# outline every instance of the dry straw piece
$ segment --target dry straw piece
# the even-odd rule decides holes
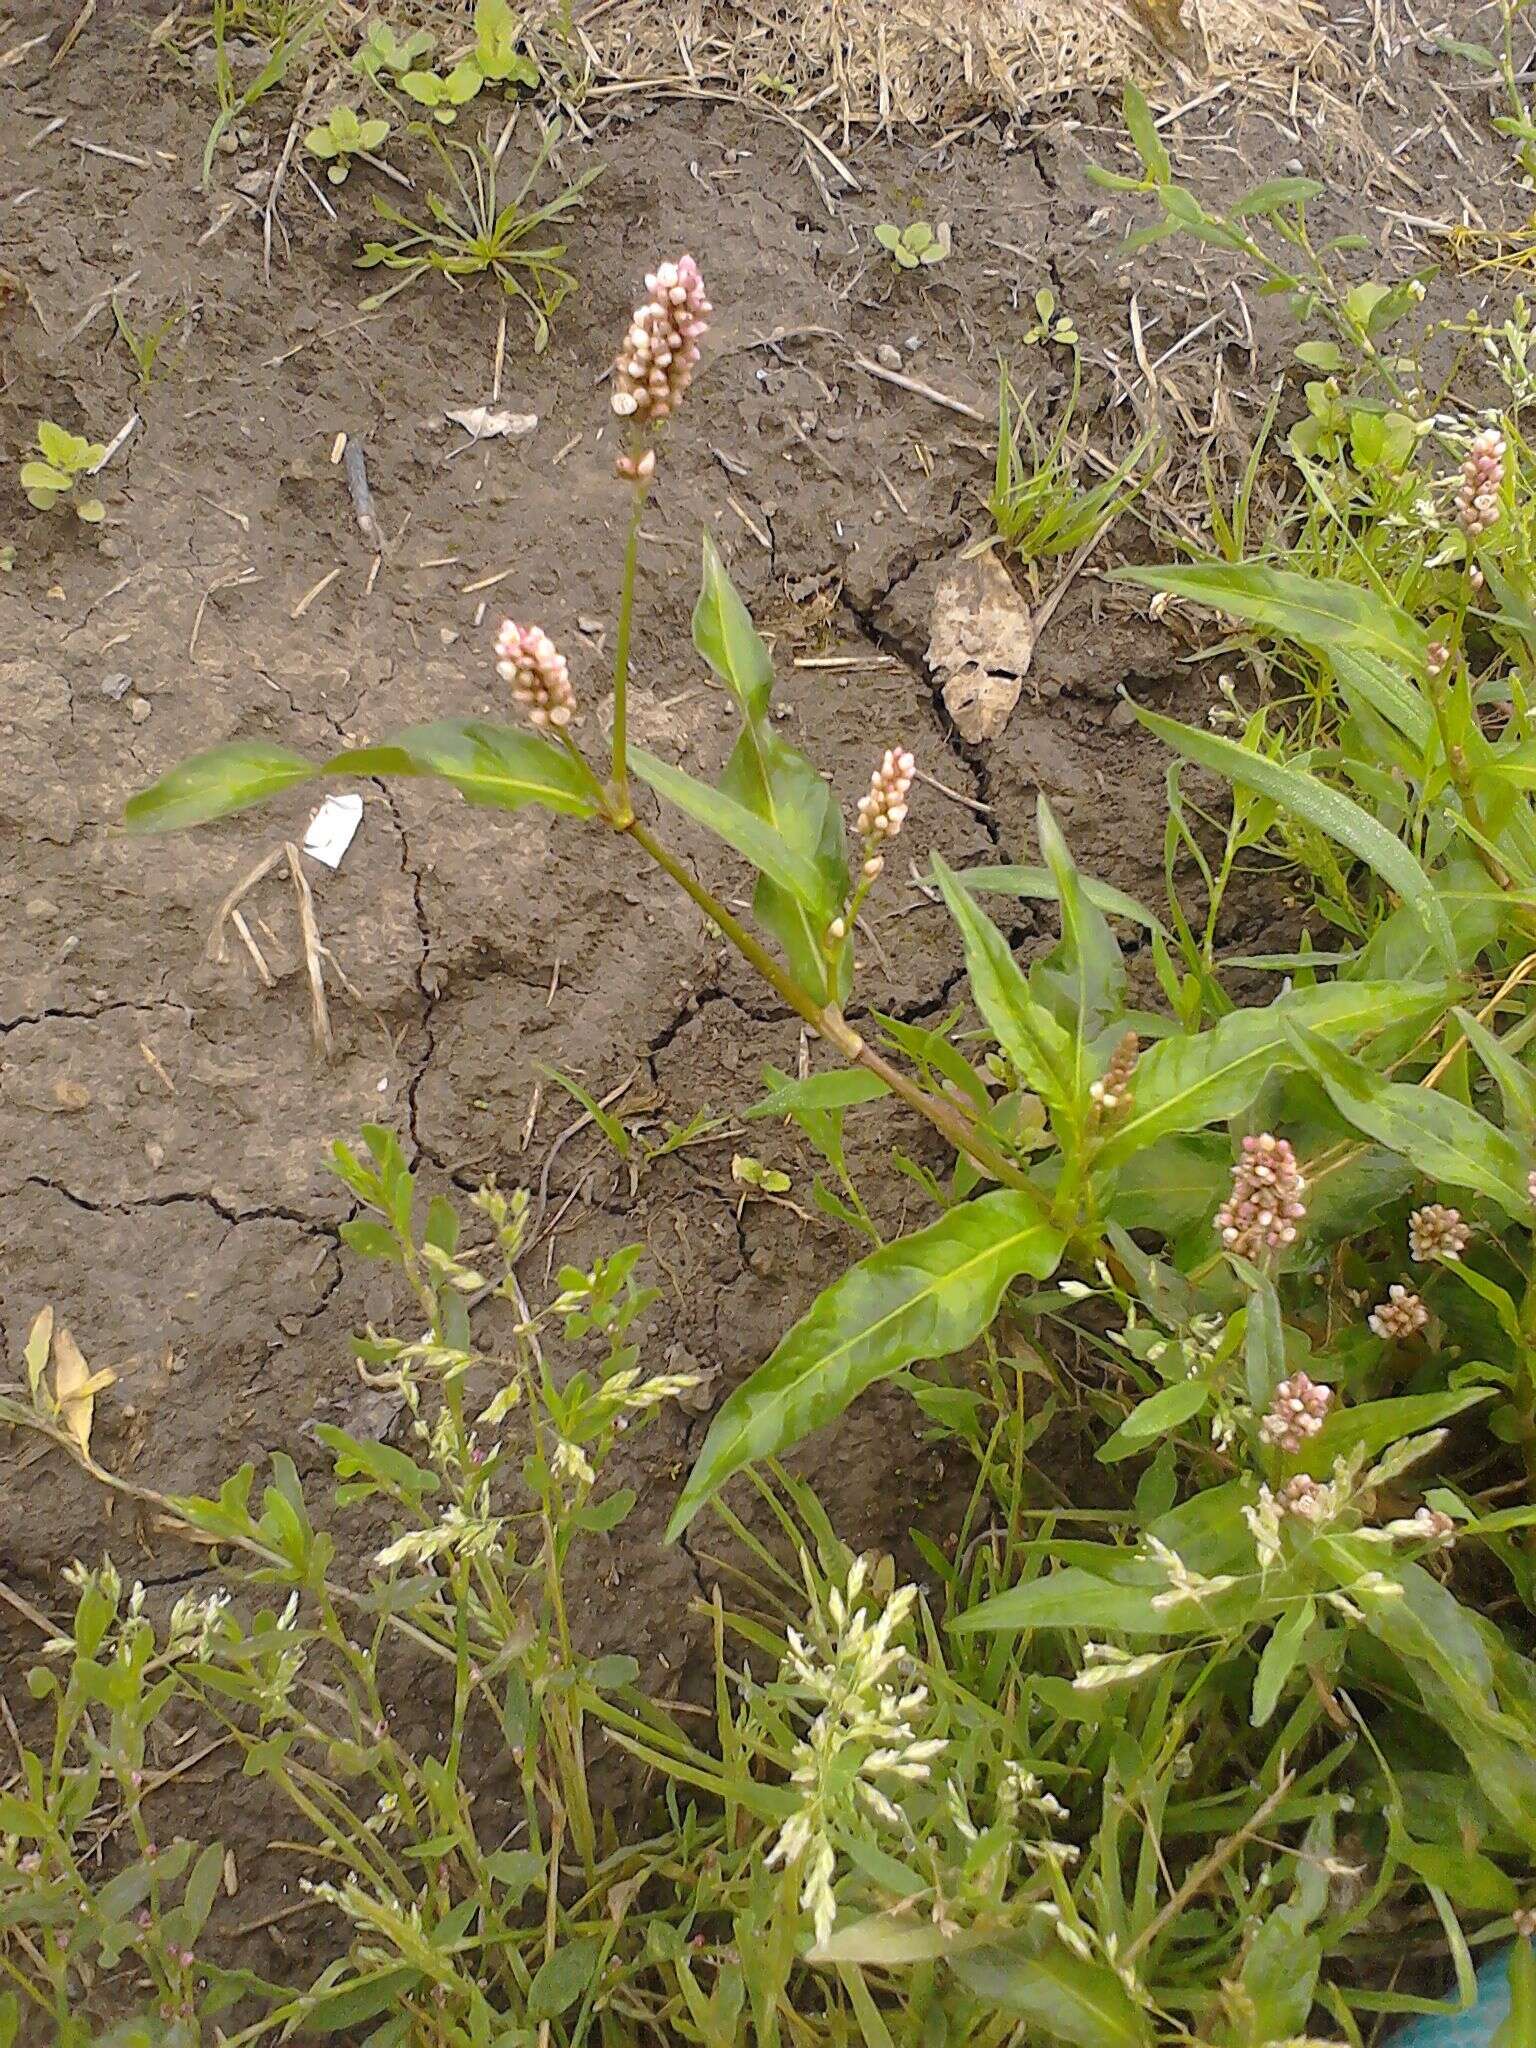
[[[1309,64],[1325,47],[1327,10],[1300,0],[989,0],[788,0],[767,7],[736,0],[690,0],[659,10],[652,0],[594,0],[580,20],[603,64],[625,78],[673,74],[682,48],[697,79],[734,85],[770,77],[795,94],[832,85],[848,121],[909,122],[960,117],[981,107],[1013,113],[1078,86],[1106,86],[1173,73],[1197,77],[1230,76],[1255,82],[1264,68]]]

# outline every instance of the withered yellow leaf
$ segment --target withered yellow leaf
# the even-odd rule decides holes
[[[53,1337],[54,1313],[52,1306],[45,1306],[36,1316],[29,1332],[24,1354],[27,1369],[29,1390],[35,1401],[46,1369]]]
[[[89,1457],[95,1395],[114,1383],[116,1374],[106,1369],[93,1373],[67,1327],[60,1324],[54,1335],[54,1393],[60,1416],[84,1456]]]

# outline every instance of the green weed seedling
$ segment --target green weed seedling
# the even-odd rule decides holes
[[[536,155],[509,199],[500,196],[498,157],[484,140],[472,146],[432,138],[454,189],[456,201],[428,194],[429,221],[415,220],[376,193],[373,203],[380,217],[401,231],[393,241],[367,241],[357,263],[362,269],[378,266],[403,273],[397,282],[364,302],[371,310],[427,275],[438,273],[454,284],[479,276],[492,276],[504,292],[524,305],[538,353],[548,342],[550,317],[577,283],[563,264],[565,242],[532,239],[577,208],[601,166],[590,166],[548,201],[534,202],[531,193],[560,135],[558,123],[543,131]]]
[[[80,521],[98,525],[105,517],[105,504],[86,488],[96,466],[105,458],[106,444],[92,443],[48,420],[42,420],[36,430],[37,455],[22,462],[19,481],[30,503],[44,511],[65,500]]]
[[[354,66],[361,74],[372,79],[381,79],[388,75],[397,80],[412,70],[426,66],[434,47],[435,39],[430,30],[419,29],[399,38],[387,23],[379,22],[372,25],[353,59]]]
[[[878,224],[874,230],[875,240],[890,256],[898,268],[907,270],[936,265],[947,259],[952,248],[951,231],[948,222],[941,222],[936,229],[927,222],[918,220],[903,228],[889,222]]]
[[[521,46],[521,27],[507,0],[477,0],[474,15],[475,41],[473,49],[444,75],[421,66],[408,69],[399,78],[400,89],[418,104],[430,110],[434,120],[447,126],[455,119],[458,109],[471,101],[487,86],[537,86],[540,75],[537,66]]]
[[[334,185],[341,185],[349,175],[352,156],[366,155],[377,150],[389,134],[389,122],[381,117],[360,118],[355,108],[343,105],[334,109],[325,121],[309,130],[305,139],[305,147],[313,155],[327,164],[327,180]]]
[[[134,328],[119,301],[113,298],[112,311],[118,335],[134,363],[139,391],[146,391],[153,382],[165,343],[190,316],[189,307],[177,306],[159,323],[140,329]]]

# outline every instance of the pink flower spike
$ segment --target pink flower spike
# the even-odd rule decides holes
[[[686,253],[674,262],[665,262],[646,278],[647,298],[635,311],[613,368],[612,411],[642,429],[659,425],[678,410],[700,358],[699,344],[708,329],[708,315],[713,311],[697,263]],[[644,480],[637,464],[645,460],[631,455],[619,458],[618,473],[632,481]]]
[[[513,700],[525,709],[531,723],[542,730],[562,730],[571,724],[577,708],[566,661],[545,632],[537,627],[524,627],[507,618],[498,632],[496,643],[496,669],[501,680],[510,685]]]
[[[1376,1307],[1368,1316],[1368,1324],[1373,1333],[1382,1340],[1401,1342],[1410,1339],[1425,1327],[1428,1321],[1428,1309],[1417,1293],[1402,1283],[1395,1283],[1390,1286],[1387,1299]]]
[[[1457,1261],[1470,1240],[1471,1230],[1456,1208],[1439,1204],[1428,1204],[1412,1212],[1408,1220],[1408,1243],[1411,1258],[1419,1264],[1435,1260]]]
[[[1259,1422],[1260,1440],[1292,1455],[1300,1451],[1305,1442],[1320,1431],[1333,1402],[1334,1395],[1331,1386],[1315,1382],[1302,1370],[1276,1386],[1269,1408]]]
[[[886,750],[880,766],[872,773],[870,791],[858,804],[857,830],[865,845],[867,859],[878,858],[878,849],[899,833],[908,813],[910,792],[915,774],[915,760],[911,752],[898,748]]]
[[[1489,427],[1474,437],[1463,464],[1461,482],[1455,501],[1456,516],[1469,540],[1475,540],[1496,523],[1501,515],[1501,491],[1504,479],[1505,439],[1497,428]]]
[[[1307,1209],[1302,1199],[1306,1186],[1289,1141],[1267,1132],[1244,1138],[1241,1156],[1232,1169],[1232,1191],[1215,1216],[1215,1226],[1224,1247],[1252,1261],[1268,1250],[1280,1250],[1294,1242]]]

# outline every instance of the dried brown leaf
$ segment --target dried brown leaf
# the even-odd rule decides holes
[[[991,554],[985,554],[956,562],[939,583],[930,620],[929,667],[942,684],[944,703],[961,737],[971,744],[991,741],[1003,730],[1016,704],[1034,655],[1035,633],[1030,612],[1005,569]]]

